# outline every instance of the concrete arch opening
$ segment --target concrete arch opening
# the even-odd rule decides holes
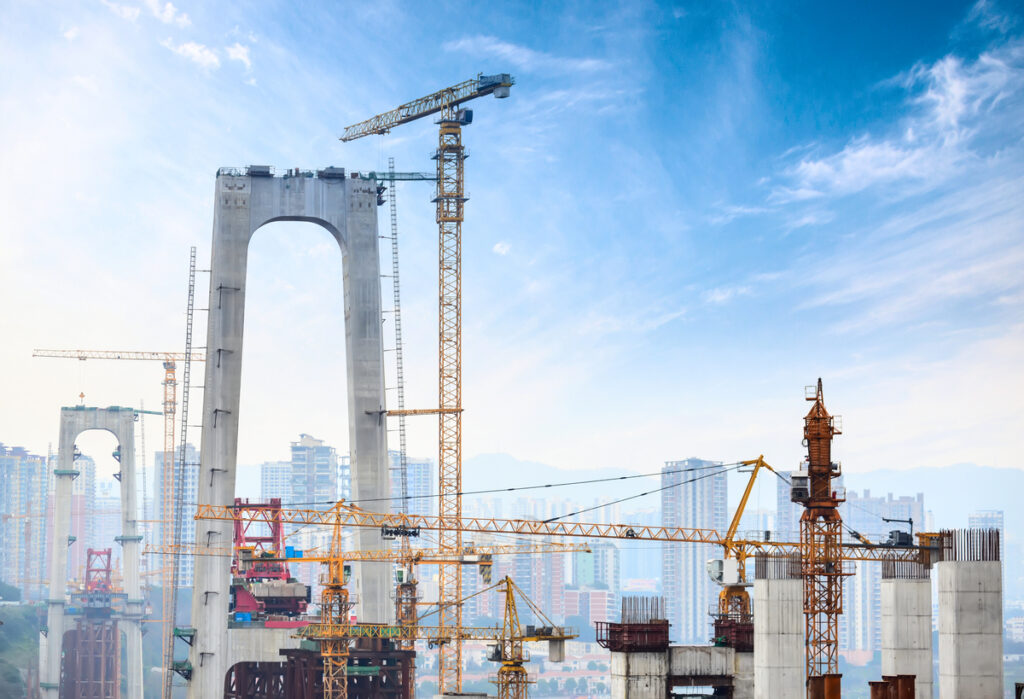
[[[250,242],[258,229],[278,221],[313,222],[327,230],[341,248],[349,441],[354,499],[385,498],[389,490],[386,435],[379,256],[376,212],[376,183],[346,178],[343,169],[329,168],[317,172],[290,170],[284,177],[273,176],[268,168],[252,166],[244,170],[221,168],[216,178],[202,425],[203,435],[197,499],[200,504],[231,505],[235,498],[246,282]],[[290,630],[257,625],[229,629],[230,571],[222,560],[200,556],[196,562],[191,616],[195,631],[190,651],[190,698],[222,697],[227,669],[240,662],[280,662],[279,649],[296,646]],[[389,564],[365,563],[353,568],[352,585],[360,620],[374,622],[392,622]],[[196,543],[205,546],[230,546],[233,537],[230,521],[196,520]],[[379,532],[364,530],[356,533],[356,545],[367,550],[383,548]]]
[[[121,506],[120,534],[115,539],[121,550],[124,600],[119,613],[119,626],[124,631],[125,647],[124,679],[127,697],[142,697],[142,645],[141,622],[145,609],[140,582],[140,548],[142,537],[139,530],[135,460],[134,425],[137,415],[133,409],[115,406],[107,408],[77,406],[61,408],[58,458],[54,476],[53,514],[50,541],[50,576],[46,634],[40,640],[40,687],[46,699],[57,699],[60,689],[65,633],[68,629],[67,572],[69,547],[76,543],[71,537],[72,500],[75,480],[82,476],[77,457],[80,453],[76,446],[79,435],[89,431],[104,431],[114,435],[117,445]]]
[[[264,225],[254,235],[250,245],[245,309],[245,352],[242,362],[239,427],[239,463],[252,464],[289,459],[289,444],[307,432],[344,453],[347,448],[347,406],[344,400],[346,364],[341,282],[343,271],[341,250],[330,231],[311,223],[277,222]],[[287,508],[292,503],[286,492],[273,492]]]

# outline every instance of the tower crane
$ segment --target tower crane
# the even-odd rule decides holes
[[[505,73],[466,80],[347,127],[340,139],[345,142],[371,135],[386,134],[393,128],[433,114],[440,114],[438,147],[435,153],[437,175],[436,216],[439,232],[439,401],[437,410],[419,411],[415,414],[437,414],[439,418],[439,515],[446,524],[439,532],[440,549],[457,552],[461,547],[461,531],[457,525],[462,516],[461,499],[462,393],[461,374],[461,237],[465,203],[464,170],[465,153],[461,138],[462,126],[472,123],[473,111],[462,106],[468,101],[491,94],[498,98],[507,98],[514,81],[511,75]],[[442,563],[439,570],[440,625],[457,629],[462,623],[462,608],[458,601],[461,590],[461,567]],[[439,668],[439,694],[460,692],[462,683],[461,640],[441,649]],[[411,410],[400,414],[414,414]]]
[[[157,361],[162,363],[164,374],[161,384],[163,389],[164,445],[164,468],[162,483],[161,539],[166,546],[173,543],[174,510],[177,500],[174,473],[174,463],[177,403],[177,363],[188,360],[205,362],[205,353],[194,351],[190,354],[177,352],[95,350],[72,349],[68,350],[34,349],[32,357],[86,360],[112,360]],[[162,671],[168,674],[173,650],[173,616],[174,598],[174,564],[165,562],[162,568],[162,598],[163,612],[162,649],[164,661]]]

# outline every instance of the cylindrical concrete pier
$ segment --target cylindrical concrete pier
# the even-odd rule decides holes
[[[915,675],[914,699],[932,699],[933,694],[932,643],[932,605],[930,571],[917,562],[884,562],[882,570],[881,593],[881,647],[882,676]]]
[[[975,699],[999,699],[1003,698],[1002,585],[1002,565],[999,559],[999,532],[995,530],[957,530],[942,533],[942,561],[935,565],[938,588],[939,614],[939,677],[940,699],[958,699],[964,697]]]
[[[805,660],[803,598],[799,559],[794,557],[783,558],[759,557],[755,559],[754,606],[754,699],[770,699],[780,697],[803,697],[805,693]]]

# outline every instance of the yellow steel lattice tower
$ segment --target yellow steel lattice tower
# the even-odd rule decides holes
[[[439,533],[439,548],[443,551],[460,551],[462,546],[461,516],[461,449],[462,445],[461,382],[461,231],[464,203],[464,150],[461,140],[461,127],[452,106],[442,111],[438,147],[436,155],[438,184],[436,203],[436,218],[439,228],[439,406],[442,412],[439,417],[439,516],[444,527]],[[442,629],[458,629],[462,627],[462,606],[459,602],[462,586],[462,569],[458,563],[444,563],[439,568],[439,622]],[[444,688],[461,688],[462,643],[442,645],[439,656],[440,685]]]
[[[439,403],[436,410],[404,411],[400,414],[439,414],[439,514],[442,524],[439,534],[439,550],[455,554],[461,550],[461,410],[461,233],[465,196],[463,167],[465,155],[461,140],[461,126],[472,122],[472,111],[460,107],[467,101],[490,94],[500,98],[507,97],[514,81],[508,73],[491,76],[479,76],[436,92],[346,128],[341,140],[350,141],[371,134],[385,134],[393,127],[433,114],[440,114],[438,148],[434,156],[437,162],[436,220],[439,227]],[[462,678],[461,663],[462,639],[456,631],[462,628],[461,586],[462,574],[458,563],[442,563],[439,572],[439,619],[441,630],[456,641],[440,647],[439,694],[461,691]]]

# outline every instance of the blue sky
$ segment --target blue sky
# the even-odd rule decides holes
[[[464,235],[465,451],[471,454],[499,452],[567,468],[614,466],[649,472],[671,458],[766,458],[788,468],[799,459],[804,385],[823,377],[828,404],[845,419],[838,451],[849,471],[965,463],[1019,468],[1024,416],[1024,158],[1024,19],[1010,3],[805,3],[741,5],[724,3],[332,3],[176,4],[128,1],[84,3],[6,2],[0,9],[1,305],[6,327],[0,349],[1,439],[43,451],[56,437],[57,411],[84,391],[89,404],[160,404],[159,367],[32,360],[32,347],[176,349],[181,346],[188,245],[208,260],[214,172],[218,166],[250,164],[380,170],[393,155],[400,170],[431,170],[437,128],[427,119],[385,136],[342,145],[337,139],[344,126],[480,72],[511,72],[518,80],[508,101],[479,100],[466,134],[468,207]],[[310,224],[273,224],[255,237],[250,258],[240,455],[243,464],[286,457],[288,442],[307,431],[346,449],[339,254],[328,235]],[[399,189],[409,407],[428,407],[436,401],[436,232],[428,187],[408,183]],[[412,451],[434,454],[436,427],[421,421],[412,426]]]

